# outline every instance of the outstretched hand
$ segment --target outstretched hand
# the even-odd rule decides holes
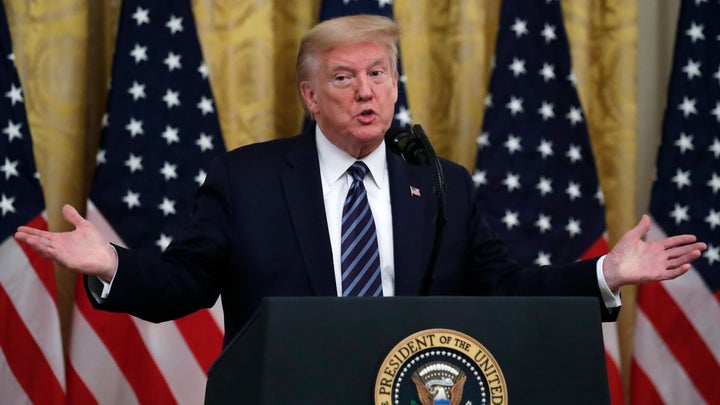
[[[26,243],[44,257],[51,259],[63,266],[85,274],[96,275],[108,281],[112,279],[117,268],[117,254],[115,250],[92,223],[83,218],[73,206],[65,205],[62,209],[63,216],[70,223],[75,226],[75,230],[68,232],[51,232],[25,226],[19,227],[14,236],[19,240]]]
[[[695,235],[677,235],[654,241],[643,241],[642,239],[650,229],[650,218],[644,214],[639,223],[632,229],[626,232],[606,257],[603,264],[603,272],[608,286],[613,291],[617,291],[622,285],[636,284],[673,279],[687,272],[691,267],[691,262],[700,257],[702,253],[707,247],[705,243],[697,242]]]

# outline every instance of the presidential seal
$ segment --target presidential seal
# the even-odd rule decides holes
[[[381,366],[377,376],[374,395],[376,405],[500,405],[507,404],[507,389],[505,380],[495,359],[485,347],[474,339],[462,333],[446,329],[427,329],[409,336],[396,345],[387,356]]]

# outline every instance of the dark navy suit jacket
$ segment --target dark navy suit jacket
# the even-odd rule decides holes
[[[128,313],[153,322],[174,319],[211,305],[221,296],[225,320],[225,344],[241,329],[265,296],[336,296],[331,248],[328,235],[318,159],[314,134],[307,133],[290,138],[249,145],[226,153],[212,164],[205,182],[197,193],[191,222],[160,257],[152,257],[118,247],[119,268],[109,297],[101,304],[90,298],[97,308]],[[446,180],[447,220],[430,295],[549,295],[598,297],[603,320],[615,320],[618,310],[605,310],[599,291],[594,260],[541,269],[521,267],[508,256],[505,247],[478,214],[472,181],[466,169],[454,163],[442,160]],[[388,150],[387,158],[392,212],[394,247],[395,295],[418,295],[421,290],[421,280],[429,260],[435,232],[436,198],[433,192],[435,178],[430,167],[410,165]],[[420,196],[410,194],[410,187],[420,189]]]

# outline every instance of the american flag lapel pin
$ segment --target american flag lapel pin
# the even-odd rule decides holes
[[[419,197],[421,196],[420,189],[416,187],[412,186],[410,186],[410,195],[413,196]]]

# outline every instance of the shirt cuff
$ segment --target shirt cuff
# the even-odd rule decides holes
[[[620,296],[620,289],[616,292],[611,291],[605,279],[603,272],[603,263],[606,256],[604,255],[599,258],[596,264],[596,272],[598,281],[598,285],[606,308],[613,308],[620,307],[622,304]]]
[[[112,285],[114,279],[117,274],[117,269],[116,267],[113,278],[108,282],[98,276],[90,277],[88,279],[88,288],[91,294],[97,303],[102,303],[109,296]],[[112,247],[115,252],[116,260],[117,264],[117,251],[115,247],[111,244]]]

